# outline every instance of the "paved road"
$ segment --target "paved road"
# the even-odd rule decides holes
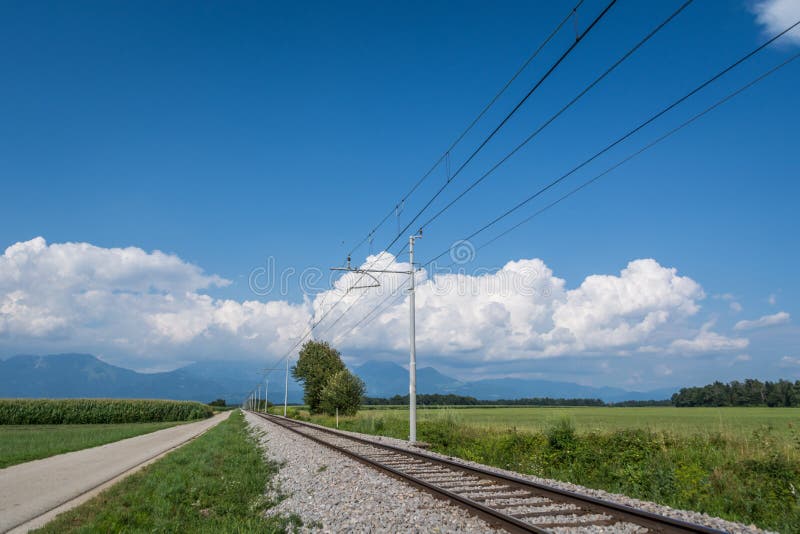
[[[40,526],[54,515],[74,506],[90,497],[137,467],[183,444],[224,420],[232,413],[227,411],[206,420],[177,426],[92,448],[63,454],[0,469],[0,532],[6,532],[12,529],[23,531]]]

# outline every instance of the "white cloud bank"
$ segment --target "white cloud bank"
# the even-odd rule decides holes
[[[771,315],[763,316],[755,320],[741,320],[735,324],[734,329],[738,331],[750,330],[788,323],[790,320],[790,314],[782,311]]]
[[[763,27],[766,34],[772,36],[784,30],[791,25],[800,20],[800,0],[765,0],[754,3],[753,8],[757,22]],[[800,29],[795,28],[783,38],[800,45]]]
[[[224,287],[230,282],[217,276],[204,274],[200,268],[185,262],[176,256],[156,251],[149,253],[137,248],[103,248],[84,243],[48,244],[40,237],[10,246],[0,258],[0,345],[8,352],[83,351],[140,357],[144,367],[153,361],[188,361],[211,357],[223,358],[237,354],[255,354],[283,350],[305,327],[308,316],[307,307],[280,301],[264,303],[254,301],[239,302],[212,298],[201,292],[213,286]]]
[[[662,267],[653,258],[631,261],[618,275],[589,275],[578,288],[570,290],[540,259],[511,261],[498,271],[471,275],[454,273],[429,275],[420,272],[417,282],[417,351],[438,355],[457,355],[460,361],[514,360],[572,355],[628,355],[636,353],[688,354],[742,349],[748,345],[748,339],[727,337],[711,330],[712,324],[692,329],[689,319],[700,311],[699,301],[706,297],[699,284],[687,277],[678,276],[676,269]],[[407,346],[408,302],[401,292],[402,301],[377,314],[372,320],[358,326],[358,322],[386,297],[359,289],[345,294],[346,288],[353,285],[357,275],[349,275],[337,282],[335,290],[325,298],[326,306],[315,306],[315,320],[319,320],[337,298],[344,294],[343,304],[333,310],[319,327],[323,335],[349,348],[358,349],[403,351]],[[402,270],[409,267],[386,254],[374,267]],[[382,284],[391,287],[399,287],[398,275],[382,275]],[[366,261],[367,265],[376,260],[374,255]]]
[[[356,326],[356,322],[384,300],[386,287],[400,288],[406,277],[398,274],[380,274],[383,288],[348,290],[359,276],[349,273],[338,280],[333,289],[299,305],[279,300],[266,302],[217,299],[203,293],[210,288],[227,286],[229,282],[169,254],[133,248],[103,248],[84,243],[47,244],[42,237],[10,246],[0,258],[0,348],[4,353],[82,351],[118,358],[138,358],[142,367],[209,359],[266,358],[284,353],[305,332],[313,317],[316,322],[342,296],[342,301],[318,327],[316,336],[331,340],[345,351],[406,352],[408,344],[408,304],[405,290],[370,320]],[[693,327],[705,294],[698,283],[650,259],[634,260],[617,275],[591,275],[573,290],[538,258],[510,262],[496,272],[432,274],[422,271],[417,274],[417,349],[430,357],[456,357],[462,362],[503,361],[578,355],[627,356],[638,353],[659,354],[669,358],[687,354],[743,350],[749,340],[712,331],[713,323]],[[386,253],[373,267],[402,270],[409,267]]]

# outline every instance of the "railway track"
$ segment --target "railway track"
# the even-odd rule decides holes
[[[514,533],[588,532],[718,533],[722,531],[553,487],[444,459],[422,452],[411,451],[361,438],[287,418],[252,412],[256,415],[316,442],[345,454],[363,463],[463,507],[495,526]]]

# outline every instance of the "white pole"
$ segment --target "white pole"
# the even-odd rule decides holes
[[[256,411],[259,411],[260,409],[261,393],[261,384],[259,384],[257,390],[257,396]]]
[[[289,363],[289,359],[287,356],[286,363],[285,386],[284,410],[284,417],[288,416],[287,415],[288,395],[288,385]]]
[[[269,413],[268,406],[268,390],[269,382],[268,377],[265,381],[265,409],[266,413]]]
[[[409,297],[410,309],[410,326],[409,330],[410,338],[409,390],[409,417],[410,431],[409,440],[412,444],[416,442],[416,359],[415,336],[415,280],[414,257],[414,244],[415,236],[409,236],[409,256],[411,277],[410,282]]]

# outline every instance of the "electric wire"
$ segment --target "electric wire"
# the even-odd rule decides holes
[[[647,42],[691,4],[693,0],[687,0],[678,9],[652,30],[605,71],[559,110],[542,124],[512,150],[447,204],[419,226],[426,228],[474,188],[481,183],[498,168],[525,146],[554,121],[577,102]]]
[[[649,150],[734,98],[800,57],[800,51],[754,79],[718,100],[711,105],[655,139],[641,148],[606,169],[535,212],[477,247],[476,251],[481,250],[505,236],[577,193],[594,183],[643,153]],[[343,337],[347,335],[364,322],[372,314],[393,296],[389,295],[366,314],[363,319],[354,325],[347,331],[336,337]],[[450,250],[449,249],[443,253],[420,265],[422,268],[429,267],[438,259]],[[370,324],[380,313],[367,322],[364,326]],[[455,262],[443,267],[447,269],[456,263]],[[382,308],[381,313],[392,305]]]
[[[571,44],[528,92],[500,122],[484,140],[473,151],[459,167],[450,179],[443,184],[397,235],[389,246],[389,248],[405,233],[450,184],[490,141],[499,131],[558,67],[605,16],[617,0],[611,0],[600,13],[596,16],[585,30],[576,36],[575,41]]]
[[[570,170],[502,213],[464,239],[469,240],[491,227],[498,222],[510,215],[564,180],[599,157],[618,145],[694,95],[755,55],[800,24],[800,19],[792,25],[740,58],[730,65],[702,83],[683,96],[676,100],[647,119]],[[430,260],[434,261],[449,252],[449,248]]]
[[[799,52],[758,77],[703,110],[669,131],[587,181],[576,187],[552,202],[475,248],[476,252],[488,246],[570,197],[594,183],[631,160],[662,142],[676,133],[727,102],[800,57]]]
[[[374,265],[399,239],[413,223],[446,187],[486,145],[531,96],[599,22],[616,2],[618,0],[611,0],[584,31],[577,35],[575,40],[541,78],[515,106],[472,153],[468,159],[462,164],[453,176],[415,216],[403,229],[399,231],[389,244],[369,266]],[[319,320],[314,322],[304,335],[280,358],[276,360],[276,364],[288,358],[291,354],[313,331],[343,299],[343,294],[323,315]],[[333,324],[335,325],[344,316],[344,312]],[[355,305],[355,300],[345,311],[345,313]],[[573,14],[572,10],[565,20]],[[563,27],[564,20],[558,28]],[[356,299],[360,300],[363,294]]]
[[[359,242],[348,252],[348,256],[352,255],[355,251],[371,238],[393,214],[399,206],[403,205],[410,197],[444,160],[449,161],[449,155],[454,149],[514,82],[547,45],[560,31],[570,18],[574,16],[585,0],[579,0],[575,5],[526,60],[506,83],[484,107],[471,122],[440,156],[432,166],[411,188],[394,207],[392,207],[379,223]],[[450,176],[448,171],[448,180]]]

